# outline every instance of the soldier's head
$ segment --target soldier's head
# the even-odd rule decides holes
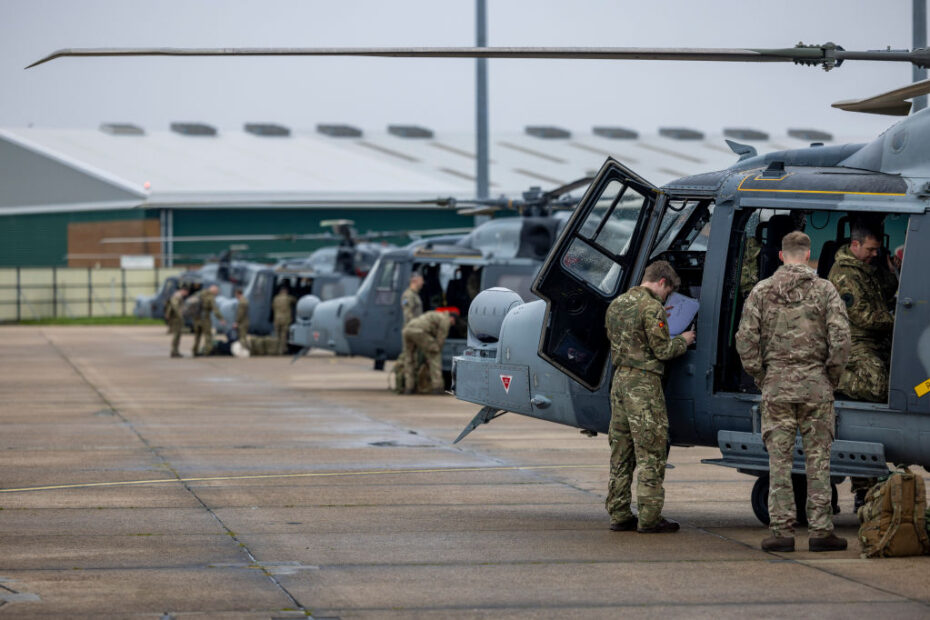
[[[410,278],[410,282],[409,286],[413,291],[418,292],[421,290],[424,284],[424,279],[422,275],[418,272],[414,272]]]
[[[642,286],[650,289],[664,302],[671,293],[677,290],[680,285],[680,279],[671,264],[663,260],[659,260],[652,263],[646,267],[643,277]]]
[[[179,288],[179,295],[180,293],[181,297],[187,297],[190,291],[186,288],[181,288],[180,290]]]
[[[210,293],[214,296],[218,294],[219,290],[219,289],[218,285],[214,284],[213,284],[208,289]]]
[[[240,288],[236,288],[235,293],[235,295],[237,299],[241,299],[243,295],[243,290]]]
[[[876,257],[881,246],[881,242],[877,233],[864,225],[858,224],[854,224],[851,228],[851,234],[850,251],[858,260],[868,263]]]
[[[454,306],[449,306],[445,307],[441,307],[436,309],[436,311],[447,315],[450,320],[450,326],[455,325],[456,321],[460,314],[460,310]]]
[[[810,250],[811,244],[810,237],[802,231],[795,231],[783,236],[781,250],[779,253],[779,257],[782,262],[786,264],[806,264],[810,257]]]
[[[285,294],[289,294],[289,287],[285,284],[284,284],[279,288],[279,293]]]

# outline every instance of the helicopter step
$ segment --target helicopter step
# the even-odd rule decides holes
[[[888,473],[883,443],[842,440],[834,440],[831,449],[831,477],[838,480],[844,477],[865,478],[878,477]],[[758,476],[767,474],[769,467],[769,459],[760,433],[755,433],[720,430],[718,434],[718,443],[723,459],[703,459],[701,463],[737,468],[740,472]],[[805,455],[800,438],[796,438],[792,474],[805,475]]]

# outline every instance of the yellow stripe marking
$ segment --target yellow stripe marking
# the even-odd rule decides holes
[[[804,194],[823,194],[846,195],[883,196],[898,196],[902,197],[908,195],[904,193],[861,192],[845,191],[823,190],[776,189],[756,188],[744,188],[743,185],[753,175],[746,175],[738,186],[738,191],[749,192],[793,193]],[[778,179],[771,179],[771,181],[779,181],[791,175],[786,175],[786,177],[782,177]],[[751,180],[759,180],[757,176]],[[770,179],[762,179],[765,181],[770,181]]]
[[[406,474],[505,471],[525,471],[555,469],[585,469],[602,468],[602,465],[540,465],[536,466],[467,467],[452,468],[355,471],[298,473],[294,474],[262,474],[235,476],[225,476],[157,479],[126,481],[80,483],[4,489],[0,489],[0,493],[10,493],[82,488],[126,486],[183,482],[297,478],[322,477],[398,475]]]
[[[922,397],[929,393],[930,393],[930,379],[927,380],[919,384],[914,388],[918,398]]]

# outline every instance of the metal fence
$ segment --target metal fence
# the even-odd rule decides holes
[[[62,317],[69,318],[100,316],[123,316],[133,314],[136,295],[150,295],[158,291],[166,277],[181,273],[183,269],[169,268],[138,269],[104,268],[0,268],[0,322]]]

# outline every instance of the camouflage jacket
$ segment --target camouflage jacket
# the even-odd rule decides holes
[[[413,319],[422,315],[423,313],[422,301],[419,294],[408,287],[401,296],[401,302],[403,313],[403,324],[406,325]]]
[[[443,312],[429,311],[412,320],[404,327],[404,331],[409,330],[419,330],[426,333],[436,340],[440,349],[448,335],[451,323],[448,313]]]
[[[835,262],[829,273],[829,279],[835,287],[845,305],[849,320],[851,335],[854,341],[872,340],[877,341],[885,339],[893,329],[894,318],[887,308],[882,280],[878,275],[875,266],[859,260],[851,252],[848,244],[837,250]]]
[[[215,300],[215,296],[207,290],[204,290],[199,293],[201,300],[200,320],[209,321],[211,312],[217,319],[223,320],[223,317],[218,308]]]
[[[238,302],[235,321],[240,327],[245,324],[249,323],[249,300],[243,296]]]
[[[850,350],[850,330],[845,307],[834,287],[806,265],[782,265],[773,276],[762,281],[752,290],[746,301],[736,338],[736,347],[745,369],[762,389],[763,397],[782,402],[799,402],[810,403],[832,401],[834,389],[845,367]]]
[[[273,318],[274,325],[289,325],[293,322],[292,308],[297,300],[291,295],[286,293],[282,290],[274,297],[272,302]]]
[[[761,246],[760,242],[753,237],[749,237],[745,243],[743,258],[740,274],[740,282],[739,289],[741,297],[745,299],[753,288],[758,282],[759,278]]]
[[[607,335],[611,343],[611,356],[615,367],[624,366],[643,370],[661,375],[664,371],[664,362],[683,354],[687,348],[687,343],[682,336],[670,337],[667,322],[667,313],[660,299],[646,287],[636,286],[614,299],[608,308],[605,319]]]
[[[181,322],[183,319],[182,308],[184,301],[180,291],[177,291],[171,295],[165,307],[165,320],[170,323],[176,321]]]

